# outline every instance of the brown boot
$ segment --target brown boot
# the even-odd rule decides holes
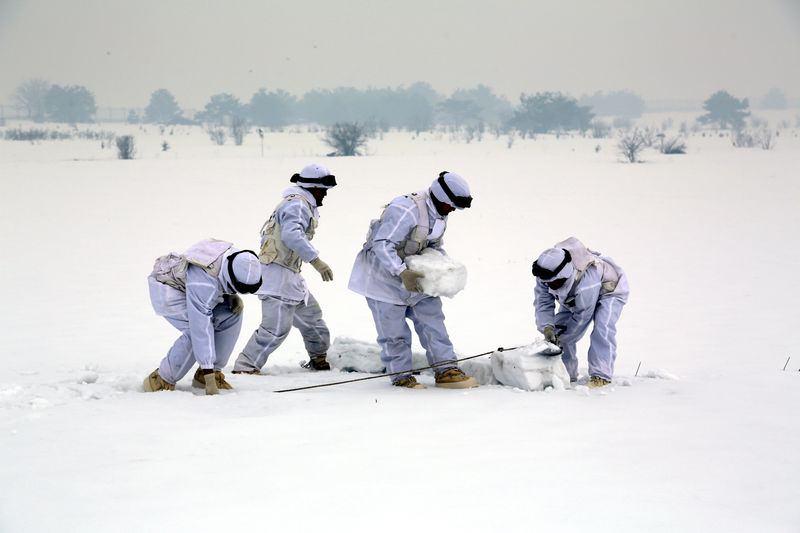
[[[327,371],[331,369],[330,365],[327,361],[326,356],[328,354],[318,354],[314,355],[310,355],[310,359],[308,365],[307,363],[306,368],[310,368],[319,371]]]
[[[234,388],[226,380],[224,375],[220,370],[215,370],[214,375],[217,388],[221,390],[231,390]],[[196,388],[206,388],[205,378],[202,371],[198,367],[193,377],[192,386]]]
[[[414,376],[409,376],[397,380],[392,383],[393,386],[408,388],[413,389],[426,389],[425,385],[418,383]]]
[[[587,386],[590,388],[600,388],[611,384],[611,381],[601,377],[597,376],[591,376]]]
[[[479,385],[475,378],[466,375],[463,371],[458,368],[451,368],[436,374],[435,381],[437,387],[455,389],[460,389],[477,387]]]
[[[232,373],[236,375],[242,374],[253,375],[263,375],[259,369],[254,369],[250,370],[233,370]]]
[[[163,390],[172,391],[175,389],[175,385],[165,381],[160,376],[157,369],[156,369],[144,379],[143,386],[145,392],[155,392]]]

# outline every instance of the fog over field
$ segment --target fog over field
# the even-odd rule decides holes
[[[800,313],[797,308],[800,216],[800,8],[796,1],[550,2],[350,2],[0,1],[0,272],[7,285],[0,332],[0,531],[407,531],[796,532],[800,526],[800,418]],[[367,257],[368,287],[396,287],[405,304],[355,292],[359,257]],[[235,373],[257,330],[268,358],[258,373]],[[192,245],[209,236],[234,243],[202,262]],[[561,318],[538,314],[547,295],[558,299]],[[259,293],[250,295],[243,277],[260,275]],[[254,249],[261,262],[245,253],[245,273],[233,250]],[[573,235],[601,255],[561,242]],[[589,329],[578,341],[570,337],[582,323]],[[446,337],[463,372],[456,371]],[[205,242],[202,254],[223,245]],[[444,318],[434,311],[440,293]]]

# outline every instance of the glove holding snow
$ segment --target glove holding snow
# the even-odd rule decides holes
[[[555,345],[560,346],[558,336],[555,331],[555,327],[551,325],[547,325],[543,330],[543,334],[546,341],[550,343]]]
[[[319,272],[323,281],[333,281],[333,274],[332,270],[329,265],[318,257],[309,263]]]
[[[231,310],[234,314],[238,315],[242,313],[244,308],[243,300],[237,295],[230,295],[228,298],[228,304]]]
[[[408,269],[401,271],[400,275],[403,285],[406,290],[410,292],[421,292],[419,285],[419,279],[423,278],[424,274]]]

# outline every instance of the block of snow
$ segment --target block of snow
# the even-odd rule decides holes
[[[405,262],[409,269],[425,275],[418,281],[423,293],[432,296],[445,296],[451,298],[464,289],[467,279],[467,272],[465,266],[457,262],[448,256],[435,249],[427,248],[421,254],[406,257]]]
[[[495,378],[492,366],[491,360],[485,357],[466,361],[459,364],[460,368],[468,375],[474,377],[480,385],[495,385],[499,383]]]
[[[329,349],[327,359],[333,368],[343,371],[352,372],[383,373],[385,369],[380,357],[381,350],[377,343],[366,342],[347,337],[336,337]],[[429,365],[424,353],[412,352],[412,368],[422,368]]]
[[[549,386],[556,390],[562,390],[569,385],[569,376],[560,356],[556,355],[544,355],[552,352],[554,347],[542,339],[532,344],[514,350],[495,352],[491,355],[491,363],[494,376],[497,381],[504,385],[530,391],[541,391]]]

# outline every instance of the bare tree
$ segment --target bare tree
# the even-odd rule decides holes
[[[116,138],[115,143],[116,141],[117,153],[118,159],[128,160],[134,158],[136,152],[135,141],[134,137],[130,135],[125,135]]]
[[[641,131],[637,127],[633,130],[622,134],[618,143],[618,148],[621,154],[631,163],[639,162],[639,155],[646,145],[646,140]]]
[[[323,142],[335,150],[334,156],[353,156],[362,155],[361,149],[366,146],[367,140],[367,134],[364,126],[356,122],[344,122],[336,123],[327,130]]]
[[[51,87],[50,83],[42,79],[33,78],[26,81],[18,86],[12,98],[16,104],[26,109],[27,117],[38,122],[44,119],[45,111],[45,102],[47,94]]]
[[[235,145],[239,146],[243,144],[244,136],[249,132],[249,128],[245,119],[239,116],[235,116],[231,118],[230,128],[229,128],[230,134],[234,141]]]

